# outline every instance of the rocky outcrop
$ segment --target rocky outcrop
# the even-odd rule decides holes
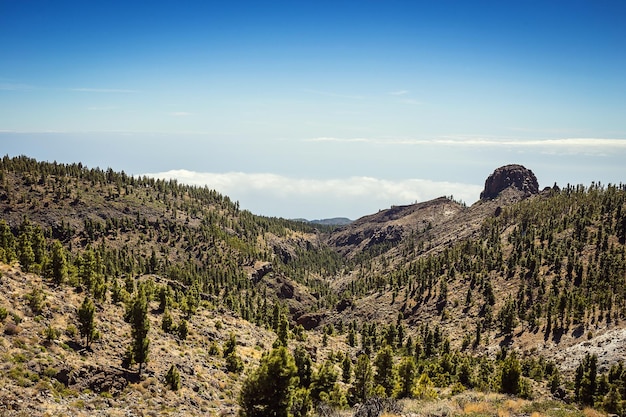
[[[253,265],[253,269],[251,273],[251,278],[254,283],[258,283],[264,276],[273,271],[273,265],[269,262],[264,262],[258,261]]]
[[[66,386],[76,388],[80,391],[86,389],[98,393],[107,392],[115,396],[119,394],[124,390],[131,380],[136,381],[137,375],[126,370],[116,368],[109,366],[101,366],[89,365],[78,369],[72,369],[69,367],[65,367],[57,372],[55,379]]]
[[[322,312],[316,313],[310,313],[304,314],[299,317],[296,322],[297,324],[302,326],[306,330],[310,330],[315,328],[319,326],[322,321],[326,316],[326,313]]]
[[[341,254],[351,258],[364,251],[380,245],[383,249],[396,246],[409,236],[416,240],[427,235],[432,228],[449,221],[465,210],[464,206],[446,197],[441,197],[436,199],[411,205],[392,206],[391,208],[379,211],[378,213],[363,217],[346,226],[335,230],[328,235],[327,243]]]
[[[485,187],[480,196],[480,200],[489,200],[497,197],[503,191],[512,187],[527,196],[539,193],[539,187],[537,179],[533,172],[521,165],[513,164],[498,168],[489,176],[485,182]]]

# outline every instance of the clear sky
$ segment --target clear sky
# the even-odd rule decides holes
[[[626,1],[391,1],[86,1],[0,0],[0,142],[2,153],[110,168],[135,175],[152,174],[215,188],[259,215],[316,218],[340,216],[356,218],[396,204],[405,204],[449,194],[470,204],[477,200],[487,175],[500,165],[519,162],[535,172],[541,185],[626,181]]]

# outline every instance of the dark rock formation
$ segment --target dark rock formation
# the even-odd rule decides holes
[[[538,182],[533,172],[521,165],[513,164],[498,168],[489,176],[485,182],[485,187],[480,196],[481,201],[496,198],[503,190],[513,187],[528,196],[539,193],[539,187]]]
[[[132,379],[134,383],[137,376],[129,371],[108,366],[101,367],[93,365],[89,365],[78,369],[73,369],[69,367],[65,367],[57,372],[54,378],[58,381],[66,386],[71,386],[80,390],[88,389],[97,393],[108,392],[114,396],[119,394],[124,390]]]
[[[343,299],[337,303],[336,308],[337,312],[342,312],[348,308],[353,308],[354,306],[353,301],[350,299],[343,298],[345,299]]]
[[[294,297],[295,292],[295,288],[293,283],[287,280],[283,280],[280,284],[278,295],[279,298],[284,299],[293,299]]]
[[[321,312],[317,313],[308,313],[303,315],[298,318],[296,322],[298,325],[302,325],[305,330],[310,330],[315,328],[319,326],[322,321],[326,316],[326,313]]]
[[[396,243],[402,239],[403,231],[402,226],[388,225],[386,227],[376,230],[371,237],[369,243],[366,245],[369,247],[377,244],[381,244],[387,242],[392,243]]]
[[[255,283],[259,282],[264,276],[273,271],[273,265],[269,262],[259,262],[254,263],[253,270],[251,276],[252,281]]]

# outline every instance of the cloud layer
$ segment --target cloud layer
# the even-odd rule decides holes
[[[429,200],[441,196],[453,196],[470,204],[478,199],[482,187],[477,185],[414,179],[399,180],[395,181],[368,177],[356,177],[333,179],[313,179],[291,178],[275,174],[234,172],[226,173],[207,173],[184,170],[173,170],[164,172],[145,174],[150,177],[169,179],[176,179],[182,183],[199,186],[206,186],[239,201],[242,207],[256,214],[289,218],[309,218],[348,217],[354,219],[391,206]]]
[[[517,147],[569,148],[586,149],[594,148],[599,149],[626,149],[626,139],[600,138],[570,138],[548,139],[520,139],[516,138],[508,139],[498,139],[476,136],[452,136],[443,138],[427,139],[397,138],[382,139],[370,138],[349,138],[319,137],[305,140],[309,142],[319,142],[366,143],[389,145],[446,145],[469,146],[478,147],[482,146],[489,147],[500,147],[504,146]]]

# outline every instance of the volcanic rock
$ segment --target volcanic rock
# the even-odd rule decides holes
[[[537,179],[533,172],[521,165],[513,164],[498,168],[489,176],[485,182],[485,187],[480,196],[480,200],[488,200],[497,197],[503,191],[511,187],[520,191],[526,196],[528,196],[539,193],[539,187]]]

